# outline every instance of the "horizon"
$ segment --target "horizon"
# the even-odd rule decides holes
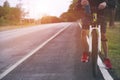
[[[72,0],[59,0],[61,1],[55,0],[50,1],[48,0],[43,0],[45,1],[41,0],[30,0],[32,1],[28,0],[7,0],[9,3],[11,7],[15,7],[16,5],[20,3],[21,5],[22,3],[22,8],[25,12],[29,12],[29,15],[26,15],[26,18],[33,18],[38,19],[45,15],[47,15],[59,17],[60,15],[68,10],[69,6],[70,5]],[[3,4],[6,0],[0,0],[0,4],[2,7]]]

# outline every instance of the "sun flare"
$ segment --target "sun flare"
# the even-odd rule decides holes
[[[27,1],[23,3],[25,4],[23,6],[25,10],[29,13],[27,16],[28,17],[39,18],[45,14],[49,13],[47,12],[49,7],[47,6],[48,2],[47,0],[42,0],[44,1],[40,0],[33,0],[35,1],[32,0],[31,1]]]
[[[22,0],[23,2],[23,8],[28,12],[30,13],[26,16],[28,17],[39,18],[45,15],[51,15],[60,16],[61,13],[67,11],[68,7],[69,7],[70,3],[71,0],[65,0],[67,1],[61,0]]]

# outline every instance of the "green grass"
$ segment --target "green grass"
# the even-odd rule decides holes
[[[108,28],[107,31],[108,42],[109,50],[109,56],[111,60],[113,67],[113,68],[115,71],[115,72],[120,79],[120,22],[117,22],[114,28],[110,28],[112,29]]]

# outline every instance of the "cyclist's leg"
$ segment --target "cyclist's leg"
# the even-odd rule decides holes
[[[107,58],[108,58],[108,45],[106,35],[106,33],[101,32],[102,45],[104,53],[104,57]]]
[[[107,68],[110,69],[112,68],[112,65],[109,58],[108,57],[108,46],[107,42],[106,33],[102,32],[101,33],[102,45],[104,53],[104,63]]]
[[[108,57],[107,53],[108,55],[108,48],[107,44],[106,31],[106,27],[107,25],[105,15],[101,13],[105,13],[104,12],[103,10],[102,12],[98,13],[98,22],[101,26],[101,37],[102,45],[105,56],[106,59]]]
[[[81,61],[84,62],[88,62],[89,56],[88,57],[89,53],[89,48],[87,40],[86,36],[87,38],[88,34],[88,30],[82,29],[81,35],[82,43],[82,51],[83,49]]]
[[[108,42],[106,35],[106,30],[107,26],[106,19],[104,15],[99,15],[99,19],[98,20],[101,26],[101,37],[102,45],[104,53],[104,62],[107,68],[112,68],[111,62],[110,61],[108,57],[108,47],[107,40]]]
[[[102,45],[104,53],[104,57],[107,58],[108,58],[108,45],[107,40],[108,42],[106,35],[106,25],[107,27],[106,21],[104,17],[105,16],[101,16],[100,20],[102,21],[100,21],[101,27],[101,37]]]
[[[87,17],[84,17],[84,19],[82,19],[82,30],[81,34],[82,44],[82,49],[83,51],[81,61],[84,62],[88,62],[89,56],[88,57],[89,53],[89,49],[87,40],[86,36],[87,38],[88,34],[89,22]]]
[[[88,47],[87,39],[86,38],[88,35],[88,30],[84,29],[83,28],[81,34],[82,42],[82,46],[83,50],[82,48],[83,52],[88,52],[89,48]]]

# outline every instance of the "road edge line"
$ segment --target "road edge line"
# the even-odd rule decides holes
[[[114,80],[108,71],[105,67],[105,66],[102,61],[100,57],[98,55],[98,59],[97,63],[102,74],[105,80]]]
[[[2,79],[13,70],[23,62],[26,60],[36,52],[43,47],[49,42],[56,37],[66,29],[72,24],[68,25],[68,26],[61,29],[55,34],[47,40],[40,45],[36,48],[34,49],[29,53],[21,59],[18,61],[13,65],[2,73],[0,75],[0,80]]]

